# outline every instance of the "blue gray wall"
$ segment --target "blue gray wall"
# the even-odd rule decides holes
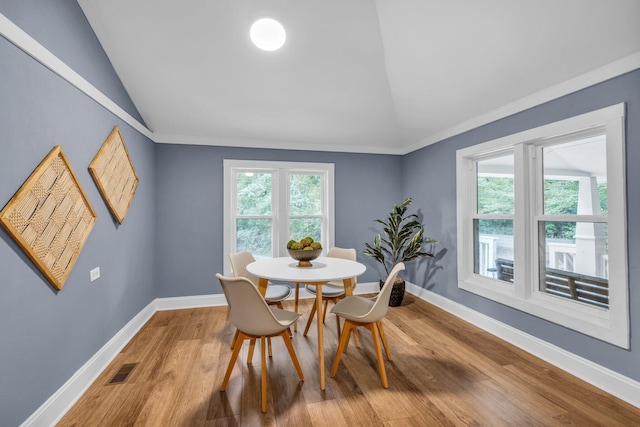
[[[420,286],[569,351],[636,380],[640,380],[639,362],[640,358],[640,245],[640,199],[638,191],[640,180],[640,168],[636,167],[640,160],[640,70],[633,72],[473,130],[409,154],[403,158],[403,190],[414,197],[415,205],[420,207],[428,232],[441,243],[437,247],[440,252],[438,261],[431,263],[423,263],[412,277],[412,281]],[[625,102],[627,107],[626,136],[628,248],[630,294],[631,350],[625,350],[461,290],[457,288],[456,169],[456,150],[615,104]]]
[[[98,220],[61,292],[54,289],[4,229],[0,228],[0,368],[0,426],[17,426],[35,411],[130,320],[155,298],[154,279],[155,172],[154,144],[0,36],[0,209],[8,202],[34,169],[55,145],[61,145],[98,215]],[[63,60],[86,73],[108,94],[133,114],[137,114],[75,1],[0,1],[0,12],[31,34]],[[122,226],[114,221],[88,171],[87,167],[115,124],[119,125],[141,182]],[[103,276],[92,284],[89,280],[89,270],[99,266]]]
[[[51,52],[131,115],[141,122],[141,118],[123,87],[108,58],[105,54],[76,0],[49,0],[45,1],[37,0],[0,0],[0,13],[1,13]]]
[[[359,281],[377,281],[379,277],[376,264],[372,259],[361,254],[365,243],[375,235],[373,219],[386,216],[392,204],[402,203],[400,166],[402,158],[398,156],[233,148],[172,145],[156,145],[157,172],[157,267],[158,297],[166,297],[222,293],[218,282],[214,279],[215,273],[223,271],[223,159],[234,159],[333,163],[335,168],[335,246],[357,248],[359,260],[368,266],[367,272]]]

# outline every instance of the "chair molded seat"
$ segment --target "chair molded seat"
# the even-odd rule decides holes
[[[291,324],[297,320],[301,315],[288,310],[285,310],[273,307],[269,307],[277,321],[282,325],[288,328]]]
[[[322,286],[322,298],[324,302],[323,317],[323,323],[325,320],[328,307],[328,302],[331,301],[335,304],[339,301],[338,300],[345,297],[345,292],[344,283],[341,281],[330,281]],[[348,248],[333,247],[327,252],[327,257],[341,258],[356,261],[356,251],[352,248],[346,249]],[[306,336],[310,327],[312,321],[316,312],[316,305],[313,303],[303,335]],[[311,294],[316,295],[316,286],[310,285],[305,285],[305,289]],[[340,336],[340,323],[339,318],[336,318],[338,336]],[[296,313],[298,309],[297,304],[297,292],[296,295]],[[354,286],[355,289],[356,281],[354,278]]]
[[[268,303],[276,305],[282,301],[286,300],[292,293],[292,289],[287,285],[273,284],[270,283],[267,287],[265,295],[265,299]]]
[[[237,252],[239,253],[230,254],[229,257],[233,272],[235,277],[243,277],[247,278],[256,286],[258,286],[258,278],[254,275],[248,272],[247,267],[250,263],[255,262],[255,259],[251,253],[247,251]],[[282,308],[281,300],[282,301],[289,297],[292,291],[290,287],[286,285],[269,283],[264,298],[269,304],[272,304]]]
[[[323,298],[337,298],[345,295],[344,287],[338,287],[327,284],[324,284],[322,290]],[[306,291],[312,294],[316,295],[316,287],[312,285],[305,285]]]
[[[388,382],[378,336],[379,334],[388,360],[391,360],[391,356],[381,320],[385,317],[388,310],[390,296],[392,288],[398,273],[406,267],[402,262],[394,266],[379,294],[372,298],[366,298],[359,296],[349,296],[340,301],[330,311],[337,316],[345,319],[340,341],[331,371],[331,378],[336,375],[340,359],[348,344],[350,333],[361,325],[371,331],[375,348],[381,380],[383,387],[388,388]]]
[[[334,314],[343,318],[356,321],[366,321],[365,316],[371,311],[376,301],[372,298],[367,298],[359,297],[357,298],[349,298],[345,299],[335,306],[331,311]]]
[[[220,282],[231,311],[231,321],[238,331],[238,335],[220,390],[225,391],[227,385],[244,340],[251,340],[249,353],[251,354],[256,339],[260,337],[261,345],[261,406],[262,412],[266,412],[267,402],[267,387],[265,342],[268,337],[282,336],[300,380],[305,380],[288,332],[289,327],[299,319],[300,314],[276,308],[269,307],[255,285],[247,277],[231,278],[216,274]],[[247,362],[251,363],[250,355]]]
[[[243,277],[249,279],[257,288],[258,284],[258,278],[254,275],[248,272],[247,266],[256,260],[251,253],[247,251],[243,251],[237,253],[229,254],[232,269],[235,277]],[[274,305],[280,309],[283,309],[282,301],[289,297],[292,291],[290,287],[286,285],[276,284],[269,283],[265,292],[264,298],[268,305]],[[232,340],[232,349],[238,336],[237,331]],[[268,339],[269,345],[269,356],[272,355],[270,338]],[[252,345],[249,356],[251,361],[253,353],[253,347]]]

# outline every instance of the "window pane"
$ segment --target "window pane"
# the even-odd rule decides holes
[[[607,183],[605,182],[599,182],[598,185],[598,190],[600,202],[601,212],[601,214],[606,215],[608,214],[608,204]]]
[[[238,252],[243,251],[250,251],[256,258],[272,256],[272,223],[271,219],[236,219],[236,248]]]
[[[484,276],[494,278],[508,282],[513,282],[514,267],[513,266],[513,220],[499,220],[477,219],[474,222],[474,273]]]
[[[482,214],[514,214],[514,186],[513,182],[514,172],[514,159],[513,155],[499,157],[480,161],[477,162],[477,213]]]
[[[299,174],[290,176],[290,211],[291,215],[318,215],[322,213],[322,180],[320,175],[314,175]]]
[[[581,139],[557,145],[543,147],[544,187],[544,214],[591,215],[599,215],[607,210],[606,163],[606,141],[603,135],[585,139]]]
[[[270,215],[272,211],[272,175],[268,173],[254,173],[245,172],[237,174],[237,215]]]
[[[602,307],[608,307],[608,246],[607,228],[605,223],[585,222],[547,222],[541,221],[539,225],[540,245],[540,290],[550,294],[583,302]]]
[[[290,239],[298,241],[306,237],[310,237],[314,239],[314,241],[321,241],[321,226],[322,222],[320,218],[292,218],[290,221]]]
[[[578,200],[579,181],[573,180],[565,180],[545,179],[544,186],[544,212],[547,214],[562,214],[573,215],[577,214]]]

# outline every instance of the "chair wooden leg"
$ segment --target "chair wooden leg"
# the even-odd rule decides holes
[[[263,335],[261,338],[261,408],[263,413],[266,412],[267,406],[267,385],[266,366],[265,343],[265,338]]]
[[[354,345],[358,348],[360,348],[360,344],[358,335],[358,331],[356,330],[354,330],[353,335],[353,339]]]
[[[325,323],[325,322],[327,311],[329,300],[327,299],[326,298],[324,302],[323,315],[323,323]]]
[[[295,313],[298,313],[299,311],[299,288],[300,284],[296,282],[295,287]],[[294,331],[297,332],[297,319],[296,322],[294,324]]]
[[[247,360],[247,364],[251,364],[252,362],[253,355],[255,348],[255,344],[256,340],[255,338],[251,338],[248,352]]]
[[[377,322],[377,326],[379,330],[383,346],[384,347],[387,358],[387,360],[391,361],[392,359],[389,349],[389,347],[386,339],[386,335],[384,332],[383,326],[382,324],[382,320],[381,320]]]
[[[373,323],[366,326],[372,332],[374,345],[379,368],[380,375],[383,387],[388,389],[388,382],[381,349],[380,344],[379,331],[376,323]]]
[[[224,378],[221,387],[220,391],[225,391],[227,385],[234,366],[240,351],[242,347],[242,343],[245,338],[248,338],[243,334],[239,332],[238,337],[234,342],[235,344]]]
[[[306,337],[312,321],[316,312],[316,306],[315,301],[314,301],[305,329],[303,335],[304,336]]]
[[[270,358],[271,356],[272,358],[272,351],[271,338],[269,337],[267,337],[268,354]]]
[[[337,336],[339,341],[340,341],[341,335],[340,321],[340,317],[337,315],[335,315],[336,319],[337,327]]]
[[[234,336],[232,340],[231,347],[231,349],[233,349],[236,341],[238,337],[239,331],[236,329]]]
[[[342,354],[348,343],[353,325],[350,321],[345,319],[341,338],[332,367],[330,374],[331,377],[334,377],[336,375],[340,360]]]
[[[292,361],[300,379],[300,380],[304,380],[304,376],[296,354],[289,336],[285,330],[281,335],[289,352]]]

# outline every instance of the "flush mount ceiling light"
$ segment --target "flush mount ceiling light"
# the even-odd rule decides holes
[[[250,30],[250,37],[252,41],[259,49],[267,51],[274,51],[282,47],[286,39],[286,33],[284,27],[276,20],[269,18],[262,18],[253,23]]]

